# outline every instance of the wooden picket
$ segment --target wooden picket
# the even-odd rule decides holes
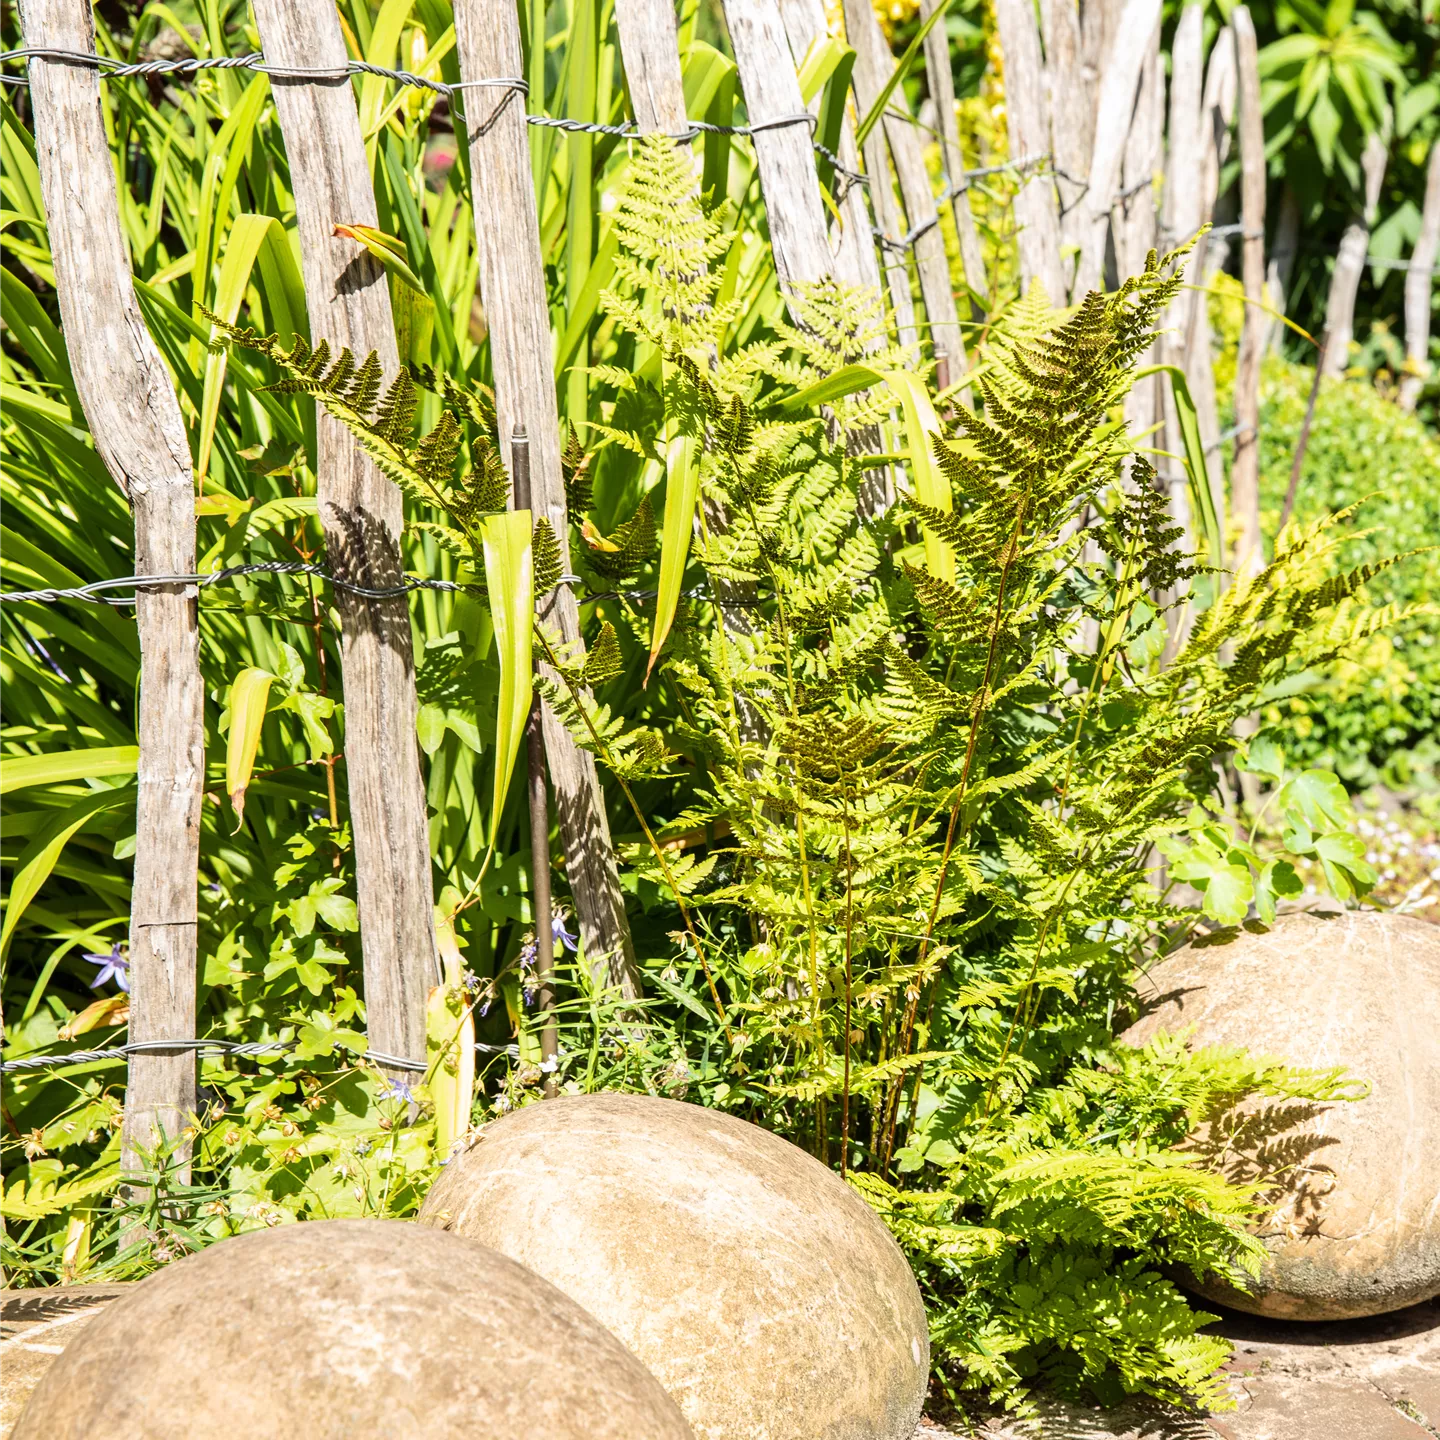
[[[925,40],[927,84],[935,107],[945,173],[952,191],[951,205],[966,286],[982,301],[988,298],[989,288],[979,234],[971,208],[955,105],[954,86],[947,29],[942,19],[931,29]],[[943,0],[921,0],[921,19],[928,20]]]
[[[371,600],[338,589],[346,706],[346,756],[370,1045],[375,1051],[413,1061],[425,1060],[425,996],[438,977],[427,811],[416,731],[417,705],[410,624],[405,599]],[[387,280],[382,266],[355,241],[335,235],[336,225],[377,225],[377,211],[353,88],[347,78],[325,82],[274,75],[272,85],[294,190],[311,335],[363,355],[377,350],[385,374],[394,375],[399,359]],[[401,575],[402,496],[343,426],[322,410],[317,417],[317,491],[329,562],[335,574],[371,588],[394,585]],[[287,0],[253,0],[266,61],[279,69],[344,71],[348,59],[337,13],[330,5],[296,5]]]
[[[1263,566],[1259,487],[1259,403],[1260,369],[1269,323],[1263,309],[1265,268],[1264,245],[1266,170],[1257,45],[1253,23],[1246,6],[1234,8],[1230,23],[1235,36],[1239,102],[1238,121],[1241,174],[1242,274],[1246,303],[1237,364],[1234,401],[1236,432],[1230,483],[1231,502],[1237,522],[1233,567],[1240,575],[1256,572]]]
[[[119,215],[116,179],[104,128],[98,72],[75,64],[37,59],[29,71],[36,149],[60,308],[71,370],[97,450],[134,512],[136,575],[193,574],[196,531],[190,449],[174,386],[139,309]],[[131,1041],[177,1040],[193,1036],[196,1017],[197,877],[204,770],[203,684],[199,666],[197,595],[194,585],[137,587],[136,611],[141,653],[137,819],[130,940]],[[177,1178],[188,1178],[188,1145],[183,1136],[196,1111],[196,1056],[189,1050],[136,1054],[130,1061],[122,1141],[122,1174],[138,1177],[161,1147],[179,1142],[169,1161]],[[20,11],[26,45],[94,53],[95,39],[89,0],[23,0]]]
[[[550,520],[568,570],[569,524],[563,478],[550,329],[523,94],[507,82],[523,75],[521,38],[515,0],[457,0],[454,10],[459,63],[468,101],[468,139],[473,210],[480,266],[479,286],[488,321],[497,417],[503,442],[519,428],[528,436],[533,509]],[[570,882],[587,959],[594,973],[632,998],[639,993],[639,976],[595,759],[579,747],[548,705],[544,712],[544,735]],[[567,586],[561,584],[541,604],[540,622],[558,631],[563,644],[578,648],[582,643],[576,600]]]
[[[947,373],[968,368],[942,230],[936,222],[916,239],[913,247],[922,297],[925,305],[933,354]],[[896,86],[887,102],[885,118],[875,129],[884,131],[910,226],[915,229],[938,219],[937,207],[925,164],[920,134],[909,117],[902,86]],[[848,37],[857,54],[854,71],[855,92],[860,110],[868,113],[876,103],[897,66],[869,0],[846,0],[845,9]],[[881,171],[882,183],[888,183],[888,175]]]

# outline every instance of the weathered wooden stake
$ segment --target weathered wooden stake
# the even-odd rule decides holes
[[[1337,378],[1343,375],[1350,362],[1349,351],[1353,339],[1355,306],[1368,252],[1371,227],[1374,223],[1388,157],[1386,145],[1379,135],[1371,132],[1361,153],[1365,195],[1363,211],[1352,220],[1343,233],[1332,274],[1326,309],[1326,328],[1330,341],[1327,356],[1327,374]]]
[[[1005,97],[1011,161],[1038,159],[1048,151],[1050,131],[1044,105],[1044,77],[1039,33],[1031,0],[996,0],[996,17],[1005,63]],[[1022,284],[1027,288],[1038,279],[1054,306],[1066,303],[1066,287],[1061,258],[1058,207],[1053,180],[1043,164],[1023,174],[1013,208],[1019,225],[1018,246]]]
[[[1429,371],[1428,352],[1434,267],[1440,252],[1440,143],[1432,143],[1428,166],[1420,232],[1413,249],[1405,285],[1406,372],[1400,381],[1398,402],[1402,410],[1414,412]]]
[[[488,324],[499,434],[507,437],[519,426],[527,433],[534,511],[549,520],[561,548],[562,564],[569,566],[569,521],[563,481],[551,338],[523,92],[509,83],[523,75],[520,33],[514,0],[457,0],[454,9],[458,55],[464,90],[481,294]],[[587,963],[599,981],[618,987],[628,999],[639,995],[640,983],[603,796],[593,756],[579,747],[548,705],[543,710],[545,740],[566,861]],[[541,603],[541,619],[573,653],[583,647],[576,602],[568,586],[561,584]]]
[[[536,1008],[543,1020],[540,1037],[542,1063],[558,1062],[559,1047],[553,975],[554,944],[549,843],[549,818],[543,726],[543,701],[537,693],[532,699],[526,727],[528,812],[531,848],[531,896],[535,940]],[[523,428],[517,427],[511,439],[511,474],[515,510],[533,509],[528,438]],[[554,1066],[547,1071],[543,1091],[548,1099],[559,1092]]]
[[[797,287],[833,277],[834,267],[813,156],[811,127],[803,123],[789,123],[755,133],[753,141],[781,291],[789,302]],[[777,0],[726,0],[724,9],[751,126],[764,126],[807,113]]]
[[[981,244],[970,204],[963,154],[961,149],[946,24],[942,19],[931,29],[924,42],[929,90],[936,109],[945,173],[953,192],[951,205],[966,284],[979,303],[989,300],[989,290]],[[942,0],[922,0],[921,15],[927,20]],[[980,319],[981,305],[971,300],[972,318]]]
[[[1164,129],[1164,77],[1160,54],[1160,31],[1156,24],[1141,70],[1122,163],[1122,195],[1115,208],[1114,237],[1120,279],[1141,272],[1158,239],[1155,199],[1152,181],[1159,169]],[[1159,376],[1152,376],[1134,383],[1126,399],[1125,414],[1132,435],[1148,431],[1164,417]],[[1177,503],[1181,508],[1178,518],[1182,524],[1189,520],[1183,485],[1169,494],[1173,514]],[[1143,368],[1155,362],[1157,346],[1153,343],[1137,363]]]
[[[368,1036],[374,1051],[413,1060],[424,1060],[427,992],[439,974],[426,800],[416,730],[417,710],[410,620],[405,599],[361,600],[337,587],[334,601],[341,614],[346,728],[345,749],[365,983]],[[271,77],[295,198],[311,336],[363,356],[376,350],[386,376],[396,373],[399,359],[386,275],[379,263],[354,241],[334,235],[336,224],[378,225],[378,215],[339,20],[332,5],[253,0],[265,61],[278,68],[336,72],[337,79]],[[402,574],[400,543],[403,521],[401,494],[343,426],[321,410],[317,417],[317,486],[328,561],[334,574],[373,588],[395,585]]]
[[[847,284],[868,287],[879,292],[881,285],[880,267],[871,231],[871,219],[863,185],[852,184],[845,188],[839,207],[840,217],[832,226],[830,241],[836,277]],[[827,34],[827,20],[822,0],[780,0],[781,15],[797,70],[814,42]],[[842,165],[853,172],[859,169],[859,159],[851,113],[848,106],[842,121],[838,151]],[[812,111],[818,110],[819,96],[811,102]]]
[[[1094,84],[1086,81],[1080,10],[1075,0],[1042,0],[1041,10],[1050,111],[1050,149],[1055,170],[1055,184],[1061,204],[1060,233],[1063,252],[1078,251],[1082,216],[1081,207],[1094,139]],[[1074,261],[1068,258],[1064,262],[1066,282],[1073,278]]]
[[[1253,21],[1243,4],[1232,11],[1231,25],[1235,35],[1238,79],[1242,206],[1242,274],[1246,304],[1237,365],[1234,408],[1237,429],[1231,473],[1231,500],[1237,525],[1233,568],[1238,578],[1255,572],[1264,565],[1259,510],[1259,405],[1260,371],[1269,321],[1262,308],[1265,276],[1264,245],[1266,170],[1257,47]]]
[[[1198,222],[1202,224],[1212,219],[1222,169],[1229,153],[1236,92],[1234,33],[1227,25],[1216,38],[1207,64],[1201,110],[1201,144],[1202,160]],[[1212,500],[1223,533],[1228,506],[1220,446],[1220,435],[1206,295],[1190,290],[1188,314],[1180,336],[1185,374],[1196,407],[1201,439],[1205,447]],[[1202,236],[1189,262],[1188,275],[1192,284],[1203,285],[1208,274],[1206,263],[1209,235]]]
[[[136,574],[189,574],[195,567],[194,481],[186,431],[171,379],[139,309],[119,217],[117,184],[103,121],[98,73],[86,66],[35,58],[29,68],[38,166],[67,352],[83,410],[102,461],[133,509]],[[196,589],[177,585],[138,589],[136,605],[140,650],[137,825],[130,937],[130,1041],[187,1040],[195,1035],[199,826],[204,779],[203,681],[200,673]],[[168,1159],[172,1179],[189,1179],[189,1146],[183,1132],[195,1122],[197,1066],[194,1050],[131,1056],[122,1137],[122,1174],[140,1179],[158,1146],[180,1142]],[[21,22],[26,46],[95,51],[89,0],[21,0]]]
[[[934,353],[947,357],[953,374],[968,369],[968,359],[959,321],[942,232],[937,222],[916,240],[913,247]],[[896,86],[886,106],[886,116],[877,128],[885,131],[910,226],[938,220],[937,206],[925,163],[920,136],[908,116],[908,108],[901,87]],[[868,112],[895,71],[896,63],[869,0],[844,0],[847,35],[856,52],[854,72],[855,95],[860,109]]]
[[[1125,150],[1141,75],[1160,23],[1161,0],[1127,0],[1113,47],[1101,81],[1093,151],[1088,172],[1088,187],[1080,204],[1081,215],[1079,241],[1081,246],[1071,298],[1081,300],[1086,293],[1103,285],[1107,233],[1121,175]]]

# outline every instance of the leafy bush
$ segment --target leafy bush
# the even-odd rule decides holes
[[[1371,386],[1350,380],[1323,383],[1298,490],[1295,514],[1303,522],[1356,505],[1356,536],[1346,548],[1347,560],[1371,560],[1396,551],[1414,552],[1367,583],[1365,593],[1373,605],[1431,603],[1430,611],[1406,620],[1327,672],[1297,677],[1295,693],[1276,699],[1266,711],[1266,724],[1284,729],[1286,750],[1295,761],[1334,768],[1355,789],[1380,781],[1394,788],[1436,788],[1440,746],[1440,626],[1433,606],[1440,588],[1440,445],[1421,422],[1380,397]],[[1262,491],[1266,534],[1274,531],[1286,491],[1313,370],[1272,360],[1265,369],[1261,433]]]

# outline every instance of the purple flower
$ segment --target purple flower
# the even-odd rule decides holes
[[[84,954],[82,958],[95,965],[101,967],[95,977],[90,983],[90,988],[96,989],[113,979],[122,992],[129,993],[130,987],[128,974],[129,968],[129,960],[122,952],[122,944],[117,940],[109,953],[92,952]]]
[[[519,966],[522,972],[533,970],[537,957],[537,943],[534,937],[530,935],[522,945],[517,958]]]
[[[379,1099],[399,1101],[409,1104],[414,1101],[413,1087],[411,1083],[404,1080],[393,1080],[380,1092]]]
[[[557,942],[568,951],[575,952],[577,948],[577,940],[566,928],[564,912],[556,911],[552,917],[552,933],[553,941]]]

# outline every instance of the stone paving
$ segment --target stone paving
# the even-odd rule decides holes
[[[1236,1343],[1228,1370],[1237,1408],[1207,1416],[1185,1415],[1140,1403],[1115,1412],[1047,1403],[1035,1419],[1021,1422],[979,1413],[968,1420],[923,1420],[913,1440],[1131,1440],[1427,1440],[1440,1440],[1440,1303],[1440,1299],[1370,1320],[1304,1325],[1228,1315],[1216,1329]],[[0,1440],[7,1438],[27,1398],[51,1362],[125,1286],[99,1285],[7,1292],[0,1307]]]

